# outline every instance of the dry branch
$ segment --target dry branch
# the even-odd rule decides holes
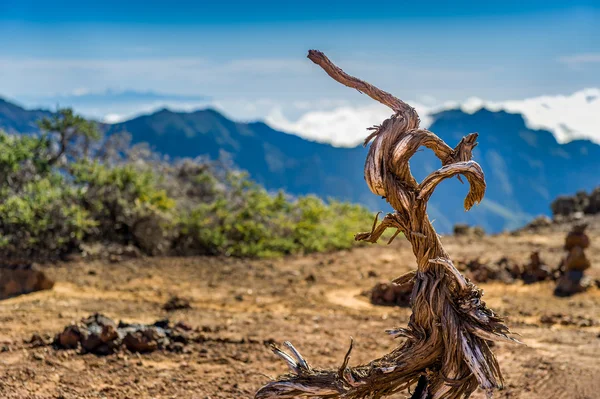
[[[334,65],[322,52],[315,50],[309,50],[308,58],[316,64],[321,66],[331,77],[340,83],[349,87],[354,88],[360,92],[366,94],[375,100],[389,107],[397,113],[406,112],[413,112],[416,116],[416,112],[410,106],[389,93],[379,89],[368,83],[347,74],[341,69]]]
[[[497,361],[488,343],[495,340],[513,341],[506,326],[481,300],[482,292],[456,269],[442,245],[426,213],[427,202],[439,183],[448,178],[463,175],[471,186],[464,205],[467,210],[482,200],[486,187],[482,168],[472,159],[472,150],[476,145],[477,133],[469,134],[453,149],[432,132],[419,128],[419,117],[414,109],[392,95],[345,73],[319,51],[311,50],[308,57],[326,71],[336,81],[360,91],[393,109],[396,113],[377,127],[364,143],[372,142],[365,165],[365,179],[372,192],[385,198],[395,210],[378,223],[377,215],[370,232],[356,234],[355,240],[376,242],[387,228],[391,227],[401,231],[412,246],[417,262],[417,270],[394,280],[402,282],[414,279],[415,283],[411,298],[412,314],[407,328],[396,328],[387,332],[395,337],[405,337],[405,342],[390,353],[367,364],[354,367],[348,365],[352,343],[339,370],[313,369],[289,342],[285,343],[292,355],[274,347],[274,352],[288,363],[292,372],[262,387],[255,395],[259,399],[306,397],[333,398],[381,398],[407,389],[416,384],[412,399],[451,399],[466,398],[479,386],[489,393],[495,388],[502,388],[503,380]],[[431,149],[443,165],[418,184],[410,172],[409,160],[421,145]]]

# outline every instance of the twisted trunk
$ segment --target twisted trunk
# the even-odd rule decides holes
[[[511,340],[508,329],[481,300],[482,291],[462,276],[452,263],[426,213],[427,202],[438,184],[446,178],[465,176],[471,186],[465,201],[466,210],[482,200],[485,190],[484,175],[479,165],[471,160],[472,150],[476,145],[477,133],[467,135],[453,150],[433,133],[418,127],[419,119],[415,110],[390,94],[346,74],[319,52],[311,50],[308,57],[341,84],[352,87],[389,106],[397,113],[374,128],[364,145],[373,140],[365,165],[365,178],[373,194],[384,196],[395,210],[380,222],[376,219],[371,232],[356,234],[356,240],[376,242],[387,228],[395,228],[410,242],[417,261],[417,270],[395,279],[395,283],[415,282],[411,298],[412,314],[407,328],[399,328],[387,331],[392,336],[405,338],[404,343],[390,353],[365,365],[348,367],[352,343],[340,368],[336,370],[313,369],[289,342],[285,343],[291,355],[273,346],[274,352],[286,361],[292,372],[262,387],[256,394],[256,398],[291,398],[295,397],[344,398],[379,398],[407,389],[419,381],[412,398],[466,398],[479,386],[489,393],[503,384],[498,364],[488,344],[491,340]],[[431,149],[440,160],[443,167],[427,176],[419,185],[411,174],[408,161],[421,145]]]

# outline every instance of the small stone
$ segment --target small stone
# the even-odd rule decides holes
[[[83,336],[83,334],[78,325],[71,325],[64,328],[63,332],[59,333],[55,339],[57,345],[62,348],[69,349],[76,349]]]
[[[166,348],[169,350],[169,351],[177,353],[183,353],[184,349],[184,344],[180,342],[175,342],[171,344]]]
[[[173,296],[169,298],[169,300],[163,305],[163,309],[167,311],[181,310],[186,309],[190,309],[191,305],[189,299],[184,298],[177,296]]]
[[[185,322],[181,321],[180,321],[175,324],[175,329],[180,329],[186,331],[190,331],[193,329],[190,325]]]
[[[33,334],[29,341],[26,342],[30,344],[31,344],[32,347],[42,347],[47,345],[51,343],[52,339],[48,337],[44,337],[39,334],[35,333],[37,334]]]

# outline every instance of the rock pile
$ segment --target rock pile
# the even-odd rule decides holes
[[[555,218],[571,217],[578,214],[582,215],[587,214],[591,215],[600,213],[600,187],[598,187],[588,194],[584,191],[579,192],[573,196],[562,196],[558,197],[552,202],[551,207],[552,212]]]
[[[82,353],[93,353],[99,355],[108,355],[125,348],[130,351],[143,353],[158,350],[165,350],[178,352],[183,351],[185,346],[192,340],[191,328],[183,323],[172,324],[167,320],[158,321],[151,325],[141,324],[130,324],[122,322],[117,323],[113,320],[101,314],[95,314],[87,318],[82,319],[81,322],[66,326],[64,330],[56,335],[53,341],[55,347],[61,349],[80,349]]]
[[[466,261],[461,261],[457,262],[457,268],[465,274],[470,280],[477,282],[500,281],[507,283],[512,283],[516,279],[520,278],[521,274],[521,269],[518,264],[507,258],[504,257],[493,263],[482,261],[478,258]]]
[[[530,262],[524,265],[520,278],[524,281],[525,284],[530,284],[543,281],[550,280],[554,278],[554,274],[550,267],[542,261],[540,256],[539,251],[533,251],[530,256]]]
[[[584,271],[592,266],[584,251],[590,244],[589,238],[585,232],[588,224],[579,224],[573,226],[572,230],[566,235],[564,248],[568,253],[563,259],[559,267],[560,274],[554,294],[560,296],[568,296],[582,291],[586,289],[586,284],[583,283]]]
[[[456,265],[459,270],[466,275],[466,277],[475,282],[480,283],[495,281],[499,281],[508,284],[513,283],[518,280],[522,280],[525,284],[529,284],[556,279],[556,272],[543,262],[538,251],[531,252],[529,263],[521,266],[512,260],[506,257],[501,258],[494,262],[483,261],[478,258],[465,261],[458,261]],[[381,282],[364,294],[368,296],[373,304],[387,306],[401,306],[406,307],[410,306],[410,299],[414,285],[412,280],[407,283],[401,285],[397,285],[392,282]]]
[[[0,299],[4,299],[15,296],[42,290],[46,290],[50,289],[54,286],[54,282],[48,278],[44,272],[39,270],[37,266],[29,262],[11,261],[4,260],[0,265]]]
[[[591,327],[597,324],[594,320],[586,317],[580,316],[569,315],[560,313],[550,314],[544,315],[540,317],[540,322],[544,324],[557,325],[569,326],[586,327]]]
[[[524,228],[518,230],[516,231],[529,230],[536,231],[536,230],[545,228],[551,226],[552,226],[553,222],[548,216],[542,215],[535,218],[527,224]]]
[[[471,226],[467,224],[459,224],[454,224],[453,232],[455,236],[468,236],[481,237],[485,236],[485,231],[482,227],[478,226]]]
[[[522,280],[526,284],[530,284],[543,281],[555,280],[555,272],[543,262],[538,251],[531,252],[529,263],[521,266],[507,257],[503,257],[495,262],[482,261],[478,258],[470,260],[457,262],[457,268],[465,274],[470,279],[479,283],[493,281],[500,281],[506,283],[512,283],[518,280]]]

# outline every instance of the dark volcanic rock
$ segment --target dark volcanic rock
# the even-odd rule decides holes
[[[105,355],[112,353],[117,349],[119,336],[116,323],[112,320],[100,314],[95,314],[82,321],[87,328],[80,341],[83,350],[87,352]]]
[[[567,326],[587,327],[591,327],[597,324],[593,319],[586,317],[580,316],[568,315],[560,313],[556,313],[552,314],[548,314],[540,316],[540,322],[544,324],[555,325],[555,324]]]
[[[512,283],[516,279],[521,277],[521,269],[518,264],[517,264],[508,258],[504,257],[494,262],[495,263],[483,261],[478,258],[466,261],[457,261],[457,268],[461,271],[465,273],[467,277],[476,282],[501,281],[507,283]]]
[[[186,309],[190,309],[191,307],[190,301],[188,299],[177,296],[173,296],[163,305],[163,309],[167,311],[170,311]]]
[[[482,237],[485,235],[485,231],[482,227],[478,226],[471,226],[467,224],[455,224],[453,230],[454,236],[469,236]]]
[[[521,277],[525,284],[530,284],[543,281],[549,280],[553,278],[553,273],[549,266],[546,265],[542,260],[538,251],[533,251],[530,256],[530,262],[524,266],[523,271]]]
[[[152,329],[148,329],[146,330],[141,330],[129,332],[127,334],[123,339],[123,343],[128,350],[132,352],[141,352],[139,353],[151,352],[159,348],[159,340],[162,340],[164,338],[164,334],[158,334],[156,330]]]
[[[371,302],[376,305],[410,307],[410,298],[414,284],[410,283],[399,285],[389,282],[381,282],[371,289],[369,293]]]
[[[541,215],[535,218],[524,227],[525,230],[537,230],[543,228],[550,227],[553,223],[553,221],[549,217],[544,215]]]
[[[82,331],[78,325],[69,325],[60,333],[56,337],[54,342],[58,346],[65,349],[76,349],[79,345],[84,336]]]
[[[99,355],[110,355],[123,347],[132,352],[145,353],[163,349],[181,351],[181,347],[191,341],[191,328],[184,323],[179,323],[173,326],[168,320],[162,320],[150,325],[140,324],[116,323],[111,319],[100,314],[94,314],[78,323],[67,326],[61,333],[57,334],[54,340],[54,345],[59,348],[68,349],[81,348],[82,353],[93,353]]]
[[[556,278],[556,271],[552,269],[543,262],[538,251],[535,251],[530,254],[530,261],[522,266],[509,258],[503,257],[493,262],[477,259],[457,261],[457,268],[464,273],[470,279],[476,282],[480,283],[492,281],[500,281],[506,283],[512,283],[521,279],[526,284],[530,284],[543,281],[552,280]]]
[[[588,198],[589,200],[588,206],[584,209],[584,213],[589,214],[596,214],[600,213],[600,187],[595,188],[590,194]]]
[[[54,282],[47,277],[45,273],[37,268],[34,264],[26,262],[17,262],[13,263],[4,261],[0,266],[0,299],[5,299],[11,297],[29,293],[37,291],[50,289],[54,286]]]
[[[560,216],[567,217],[572,216],[578,213],[591,215],[600,213],[600,187],[596,187],[589,195],[583,190],[572,196],[558,196],[551,204],[551,209],[554,216]]]

